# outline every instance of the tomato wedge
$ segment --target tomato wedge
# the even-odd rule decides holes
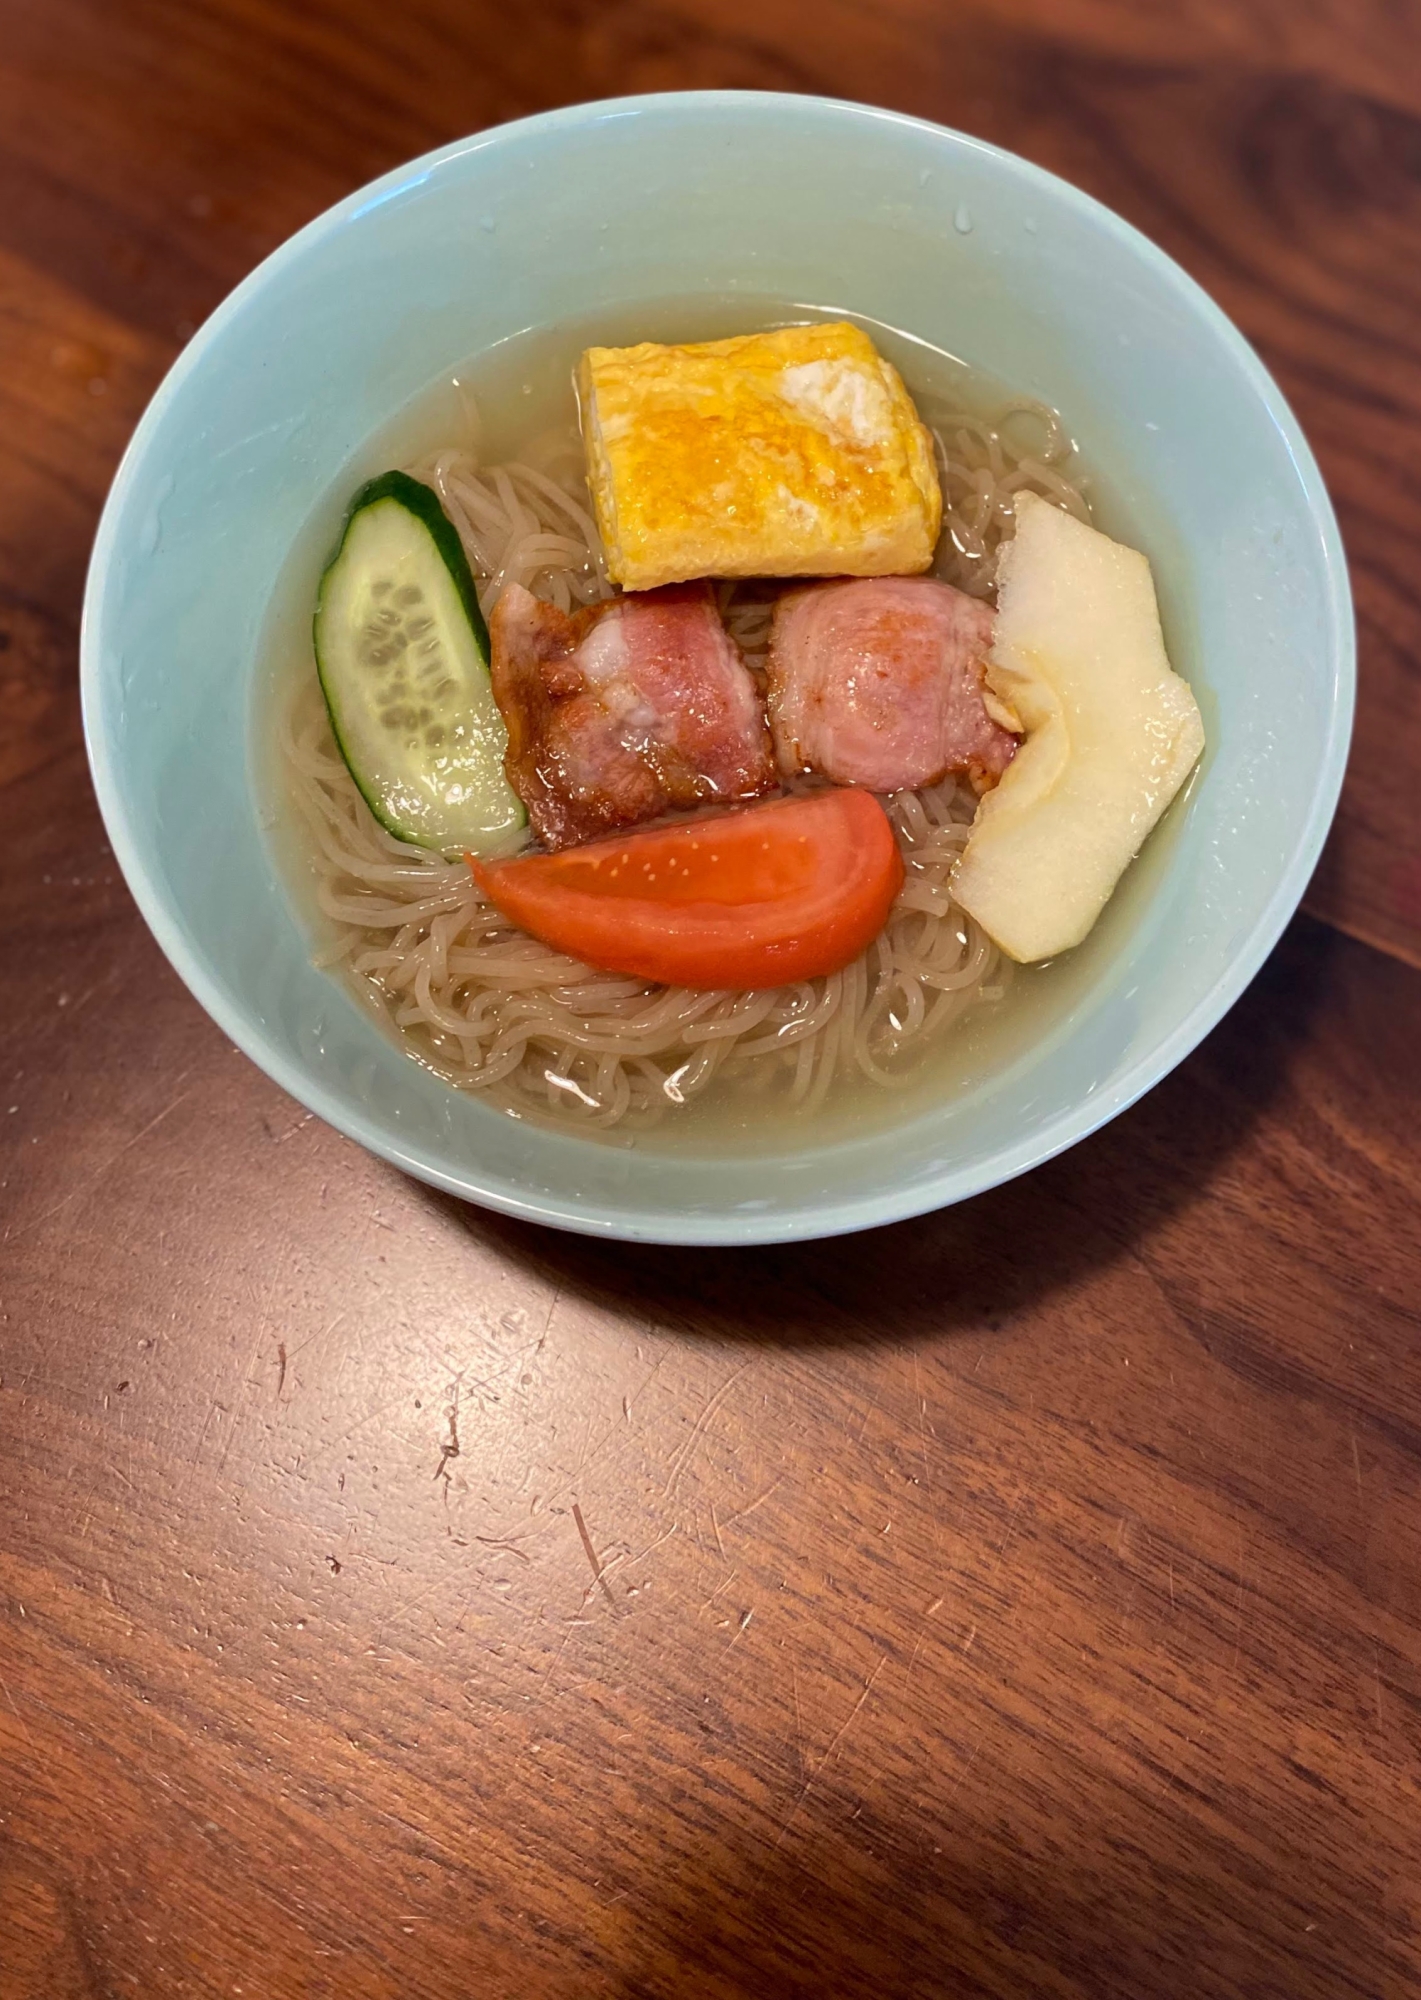
[[[764,989],[838,970],[858,955],[881,930],[904,878],[903,862],[888,817],[877,799],[861,789],[835,789],[593,842],[554,854],[490,862],[467,856],[476,883],[507,918],[540,940],[594,967],[671,985],[705,989]]]

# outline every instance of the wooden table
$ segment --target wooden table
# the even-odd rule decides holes
[[[521,12],[474,0],[0,0],[0,1064],[0,2000],[245,1995],[251,2000],[469,2000],[490,1996],[1373,1996],[1413,1993],[1421,1976],[1421,585],[1421,9],[1416,0],[958,0],[552,0]],[[144,402],[193,328],[257,259],[334,198],[405,157],[490,121],[576,98],[687,84],[823,90],[904,107],[1007,143],[1099,194],[1165,244],[1249,331],[1295,403],[1335,493],[1355,565],[1364,687],[1349,791],[1309,904],[1248,996],[1194,1058],[1124,1119],[1042,1172],[950,1213],[830,1245],[736,1254],[627,1249],[537,1233],[434,1196],[319,1125],[232,1050],[170,973],[118,880],[85,777],[75,691],[76,624],[88,545],[113,464]]]

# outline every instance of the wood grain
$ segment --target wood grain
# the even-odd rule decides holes
[[[1136,4],[801,0],[559,0],[508,21],[481,1],[270,0],[0,0],[0,1628],[0,2000],[253,1995],[265,2000],[840,1995],[1327,2000],[1413,1992],[1421,1975],[1421,1383],[1421,1065],[1420,600],[1412,552],[1421,536],[1421,10],[1410,0]],[[1353,776],[1311,903],[1251,992],[1193,1060],[1124,1118],[1052,1166],[957,1211],[832,1245],[738,1254],[649,1251],[556,1238],[467,1210],[401,1178],[298,1110],[224,1042],[170,973],[120,884],[86,785],[72,674],[83,566],[105,485],[143,402],[196,324],[259,256],[353,184],[460,131],[559,101],[687,84],[826,90],[898,105],[1006,142],[1099,193],[1179,255],[1250,332],[1297,406],[1335,491],[1354,563],[1365,671]]]

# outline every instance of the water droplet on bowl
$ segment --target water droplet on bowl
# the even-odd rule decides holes
[[[965,203],[960,203],[955,212],[953,220],[955,229],[960,233],[965,235],[972,232],[974,225],[970,211]]]

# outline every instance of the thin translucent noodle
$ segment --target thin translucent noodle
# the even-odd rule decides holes
[[[924,402],[923,414],[933,434],[944,501],[943,529],[932,571],[966,593],[987,598],[995,592],[997,551],[1014,531],[1014,495],[1024,489],[1037,492],[1088,523],[1091,510],[1079,481],[1066,476],[1075,449],[1056,412],[1032,399],[1016,398],[987,417]]]
[[[313,673],[297,691],[284,721],[283,750],[299,810],[310,830],[317,901],[331,931],[318,962],[343,969],[364,1001],[399,1032],[410,1052],[457,1087],[482,1092],[511,1113],[596,1129],[645,1126],[717,1085],[813,1111],[841,1078],[858,1074],[887,1087],[909,1082],[928,1043],[970,1007],[999,998],[1009,969],[989,939],[952,899],[951,878],[977,808],[971,787],[955,779],[885,801],[906,862],[906,883],[883,931],[860,959],[837,974],[765,992],[707,992],[668,988],[598,971],[564,957],[511,926],[476,890],[464,865],[399,842],[375,822],[337,753]],[[595,530],[574,433],[540,438],[520,462],[482,469],[468,451],[444,450],[409,469],[435,487],[463,539],[486,613],[513,580],[568,611],[613,595]],[[1071,452],[1055,414],[1035,404],[1013,404],[990,421],[953,411],[934,418],[947,511],[936,573],[979,596],[991,593],[997,547],[1012,531],[1012,494],[1028,486],[1085,516],[1086,502],[1061,469]],[[721,586],[721,614],[755,668],[767,644],[774,586]]]

